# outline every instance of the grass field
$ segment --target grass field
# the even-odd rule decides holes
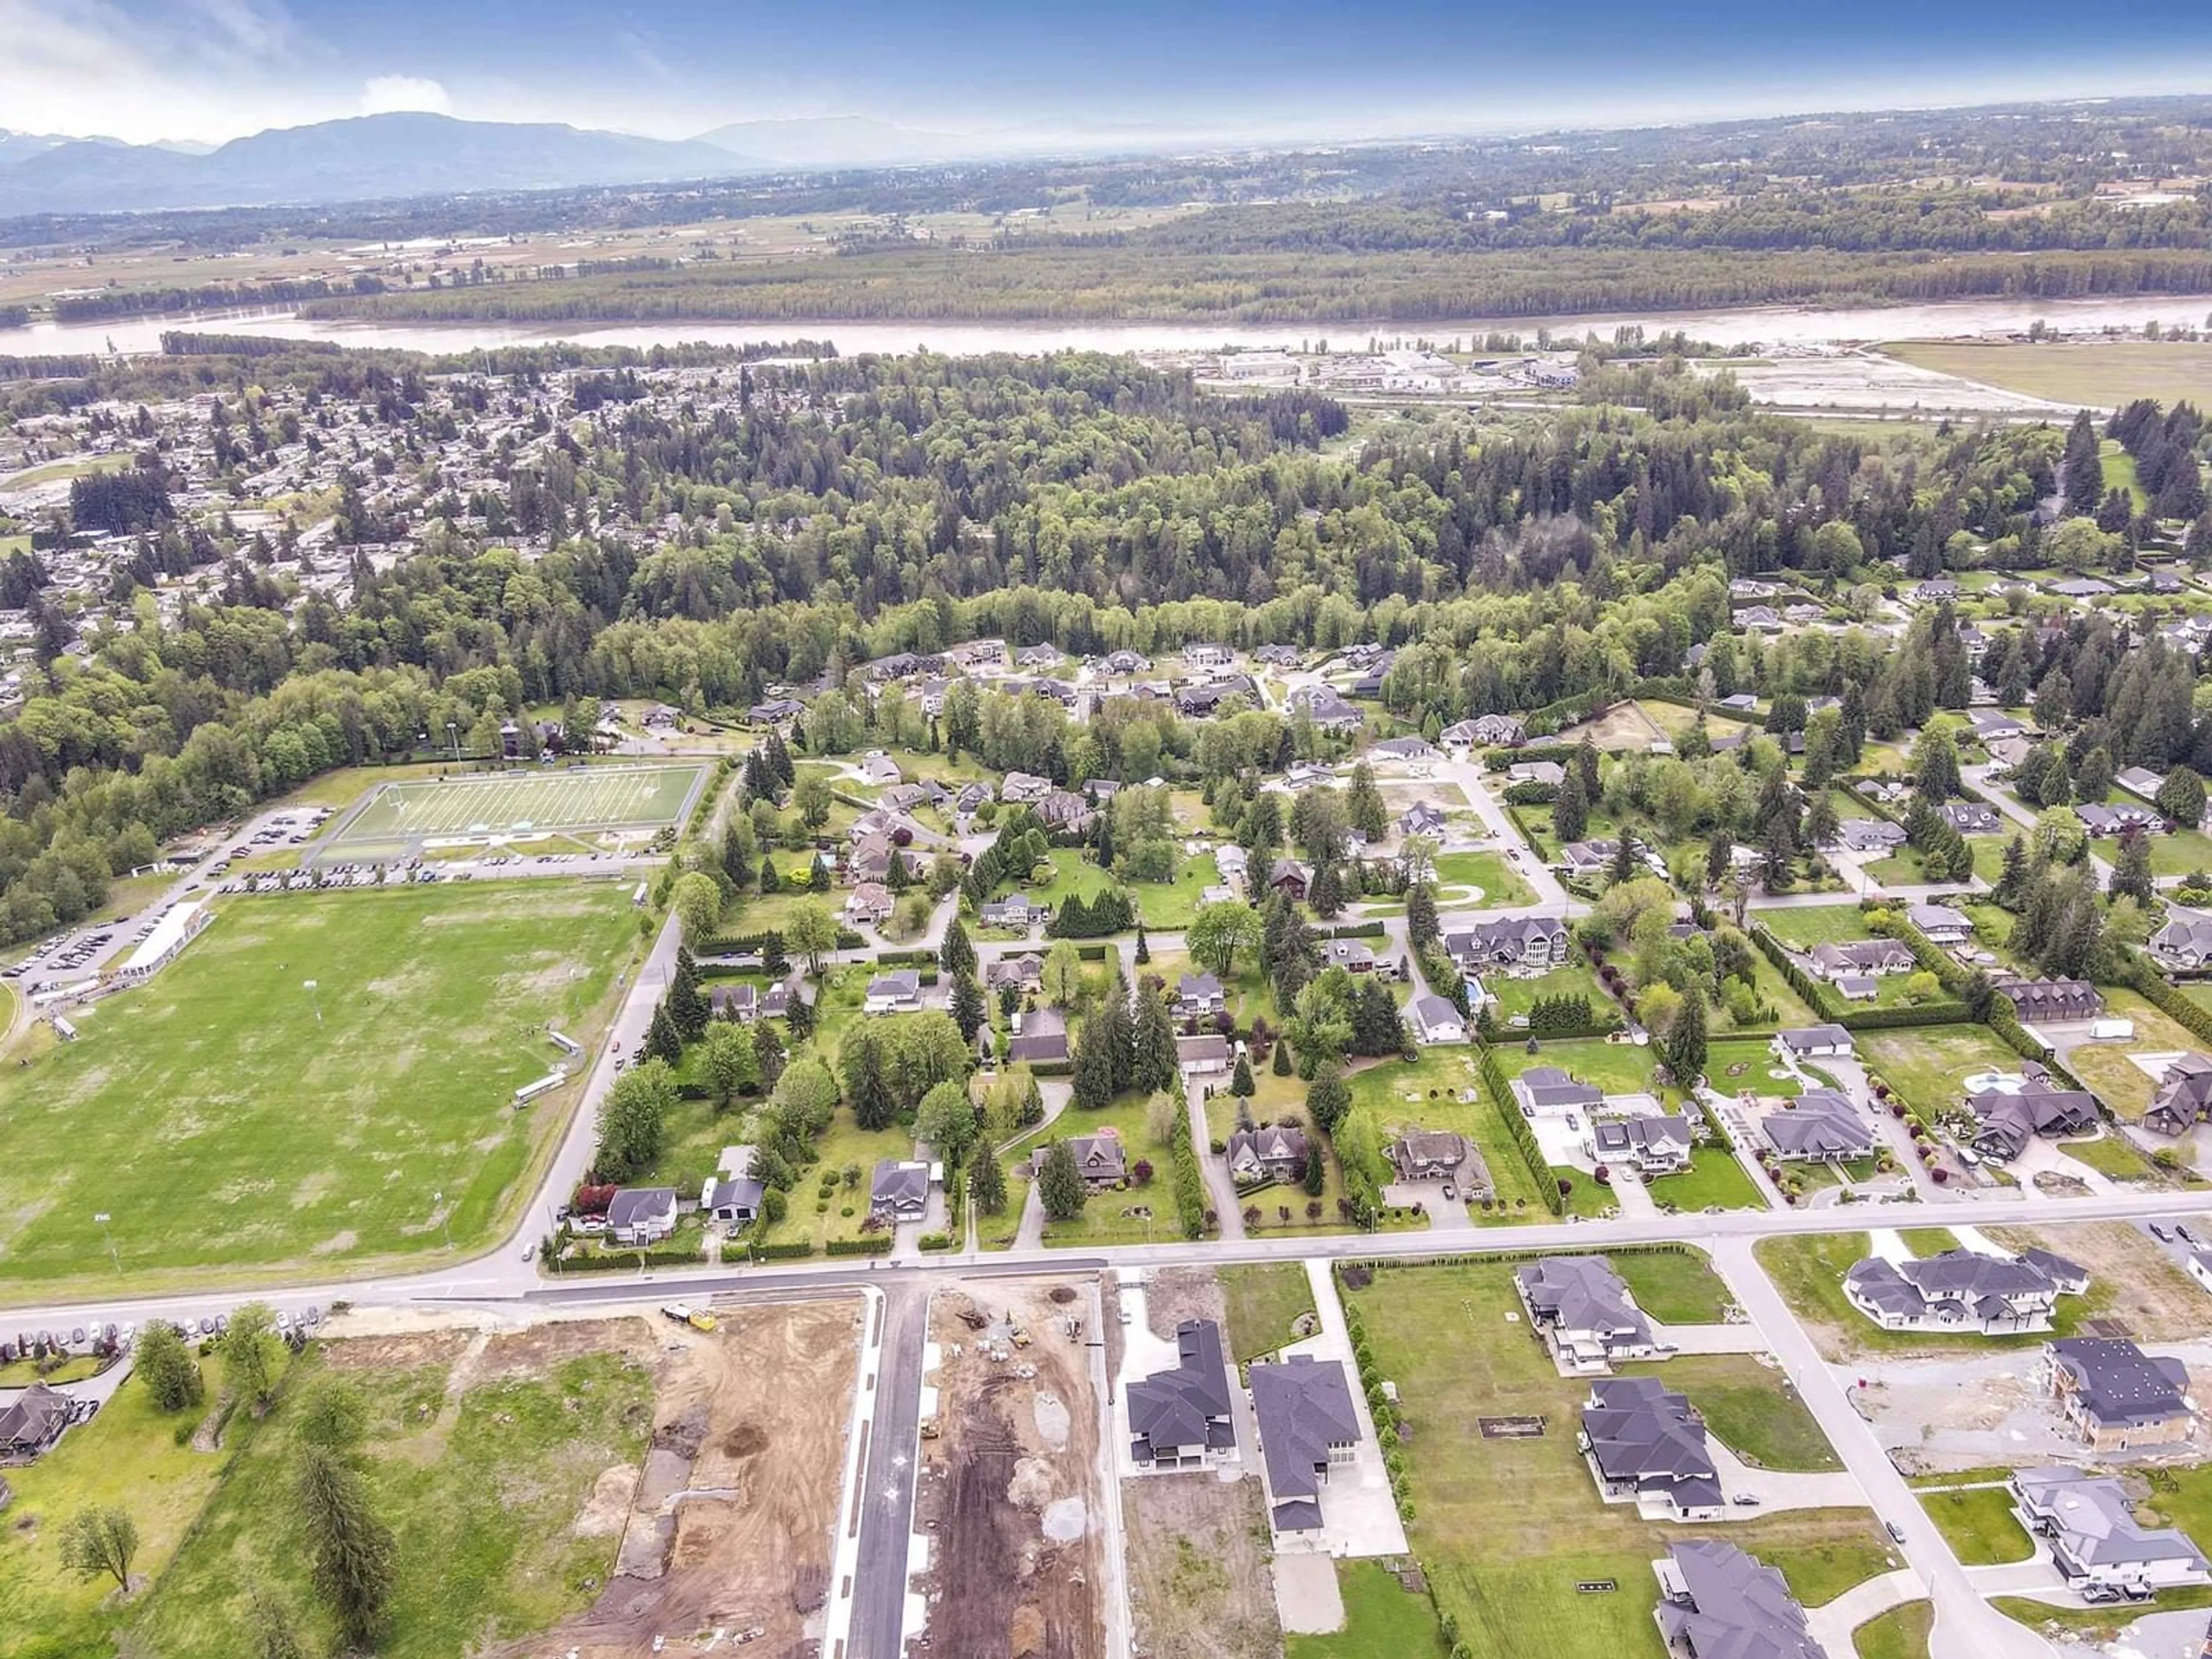
[[[510,836],[518,831],[651,828],[676,823],[701,781],[704,769],[696,765],[619,767],[530,770],[394,783],[380,791],[339,830],[333,848],[341,851],[348,842],[393,841],[418,837]]]
[[[1291,1328],[1294,1320],[1315,1310],[1311,1286],[1303,1263],[1229,1267],[1217,1274],[1224,1294],[1228,1334],[1233,1358],[1240,1363],[1270,1353],[1297,1339]]]
[[[2071,1049],[2066,1056],[2067,1066],[2121,1118],[2130,1122],[2139,1121],[2154,1099],[2157,1085],[2131,1058],[2133,1054],[2197,1051],[2203,1046],[2193,1034],[2134,990],[2111,989],[2104,992],[2107,1015],[2134,1021],[2133,1034],[2119,1043],[2087,1043]]]
[[[1984,1072],[2018,1073],[2022,1059],[1983,1026],[1959,1024],[1860,1033],[1856,1042],[1863,1062],[1924,1116],[1951,1109],[1963,1102],[1965,1079]]]
[[[1407,1590],[1395,1575],[1382,1561],[1346,1559],[1334,1564],[1346,1622],[1340,1632],[1324,1636],[1287,1635],[1285,1639],[1285,1659],[1448,1659],[1447,1650],[1433,1611],[1425,1597]],[[1300,1570],[1319,1571],[1318,1563]]]
[[[1763,1208],[1767,1202],[1735,1155],[1717,1144],[1696,1147],[1689,1169],[1678,1175],[1668,1176],[1647,1182],[1652,1200],[1685,1214],[1701,1212],[1716,1206],[1723,1209]]]
[[[2115,407],[2137,398],[2153,398],[2168,403],[2186,398],[2202,403],[2212,396],[2212,344],[2196,342],[2102,341],[2094,343],[1976,343],[1956,342],[1911,342],[1884,346],[1886,354],[1917,366],[2067,404]]]
[[[1623,1367],[1624,1374],[1649,1374],[1684,1395],[1704,1418],[1711,1433],[1750,1464],[1780,1471],[1832,1472],[1843,1467],[1820,1426],[1789,1383],[1772,1368],[1746,1354],[1682,1356],[1660,1364]]]
[[[368,1404],[370,1427],[365,1464],[371,1504],[398,1540],[389,1636],[377,1648],[383,1659],[431,1659],[486,1647],[548,1625],[587,1602],[612,1565],[613,1536],[577,1537],[573,1525],[603,1469],[636,1463],[650,1426],[653,1386],[648,1372],[620,1354],[602,1351],[469,1384],[442,1364],[349,1368],[342,1373]],[[223,1464],[220,1486],[173,1565],[131,1620],[143,1650],[182,1659],[228,1659],[243,1650],[239,1638],[252,1589],[274,1589],[301,1610],[310,1652],[333,1650],[309,1587],[292,1500],[299,1443],[294,1412],[305,1373],[288,1382],[285,1399]]]
[[[1929,1659],[1929,1640],[1934,1617],[1932,1602],[1923,1600],[1905,1603],[1860,1625],[1851,1634],[1858,1659]]]
[[[1474,1659],[1522,1659],[1539,1631],[1547,1659],[1661,1659],[1650,1562],[1683,1534],[1600,1501],[1574,1443],[1577,1414],[1588,1385],[1559,1377],[1518,1315],[1510,1266],[1484,1265],[1384,1269],[1348,1298],[1359,1311],[1381,1374],[1397,1381],[1412,1433],[1407,1462],[1413,1500],[1407,1533],[1439,1604],[1451,1613]],[[1727,1527],[1727,1536],[1784,1573],[1796,1595],[1815,1606],[1889,1567],[1892,1557],[1869,1510],[1845,1509],[1778,1513]],[[1540,1414],[1547,1431],[1538,1438],[1485,1440],[1479,1430],[1480,1416]],[[1610,1594],[1579,1595],[1577,1583],[1610,1579],[1619,1587]]]
[[[1613,1253],[1607,1257],[1643,1311],[1662,1324],[1719,1323],[1734,1298],[1702,1253],[1686,1250]]]
[[[28,1067],[0,1072],[0,1115],[16,1133],[13,1170],[24,1199],[0,1216],[6,1296],[27,1297],[70,1283],[117,1288],[98,1212],[106,1212],[125,1284],[189,1283],[204,1268],[349,1271],[365,1261],[441,1249],[448,1226],[457,1252],[482,1243],[507,1216],[538,1146],[568,1109],[574,1089],[554,1090],[523,1114],[510,1108],[514,1089],[553,1069],[548,1023],[589,1046],[611,1011],[614,973],[635,938],[628,895],[611,886],[538,883],[524,905],[498,888],[419,887],[229,901],[204,933],[148,985],[97,1003],[76,1019],[83,1036]]]
[[[1450,890],[1470,885],[1481,890],[1480,904],[1486,908],[1502,908],[1533,903],[1535,896],[1532,889],[1500,854],[1472,851],[1442,854],[1436,859],[1436,881],[1443,894],[1440,903],[1444,909],[1469,902],[1464,894]]]
[[[1797,908],[1777,909],[1761,913],[1757,919],[1784,945],[1796,950],[1808,951],[1822,944],[1841,944],[1874,938],[1856,903]]]
[[[2034,1552],[2031,1540],[2013,1513],[2010,1491],[2002,1485],[1922,1492],[1920,1501],[1964,1565],[2000,1565],[2027,1559]]]

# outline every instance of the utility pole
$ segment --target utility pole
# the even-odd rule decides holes
[[[450,1214],[444,1211],[442,1201],[443,1195],[441,1189],[433,1191],[434,1206],[439,1206],[441,1224],[444,1235],[446,1248],[449,1252],[452,1249],[450,1225]]]

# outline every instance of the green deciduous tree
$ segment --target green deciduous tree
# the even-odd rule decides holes
[[[135,1373],[162,1412],[177,1412],[201,1404],[204,1395],[204,1381],[198,1362],[189,1352],[175,1327],[165,1320],[150,1321],[137,1340]]]
[[[1233,902],[1218,902],[1199,906],[1186,936],[1186,947],[1194,962],[1226,981],[1233,978],[1237,960],[1261,947],[1264,933],[1261,918],[1249,905]]]
[[[58,1548],[64,1566],[87,1580],[104,1576],[114,1578],[118,1588],[128,1592],[131,1566],[139,1548],[139,1534],[131,1516],[119,1506],[107,1505],[78,1510],[62,1526]]]
[[[753,1033],[742,1025],[728,1021],[714,1021],[705,1034],[701,1057],[702,1070],[720,1109],[726,1109],[739,1093],[757,1087],[761,1080],[761,1069]]]
[[[256,1418],[264,1415],[276,1399],[285,1351],[276,1328],[274,1310],[267,1303],[256,1301],[242,1305],[232,1316],[221,1343],[226,1382]]]
[[[670,902],[687,941],[696,944],[712,939],[720,927],[722,908],[722,889],[710,876],[695,870],[678,878],[672,889]]]
[[[664,1143],[665,1119],[678,1100],[673,1073],[665,1061],[651,1058],[618,1077],[601,1106],[594,1169],[602,1181],[618,1182],[630,1180],[649,1168],[658,1158]]]

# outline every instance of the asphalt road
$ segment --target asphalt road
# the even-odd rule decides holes
[[[919,1457],[920,1405],[930,1292],[920,1279],[900,1277],[886,1284],[885,1324],[879,1360],[875,1408],[860,1488],[860,1533],[847,1659],[901,1659],[903,1650],[909,1553],[912,1545]]]

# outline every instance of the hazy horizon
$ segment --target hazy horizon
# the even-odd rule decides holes
[[[2212,15],[2191,0],[2124,0],[2086,46],[2075,43],[2081,15],[2045,0],[1966,0],[1940,9],[1888,0],[1814,19],[1749,0],[1710,0],[1693,16],[1656,16],[1623,0],[1590,0],[1570,19],[1521,0],[1449,6],[1413,0],[1350,15],[1322,0],[1171,6],[1157,0],[1079,9],[980,0],[918,9],[852,0],[744,16],[694,0],[619,11],[570,0],[486,0],[462,8],[403,0],[369,11],[326,0],[0,0],[0,125],[20,131],[125,141],[218,143],[271,128],[412,109],[495,121],[548,121],[681,140],[738,121],[860,117],[979,142],[980,148],[1096,143],[1109,133],[1133,143],[1329,142],[2212,91]]]

